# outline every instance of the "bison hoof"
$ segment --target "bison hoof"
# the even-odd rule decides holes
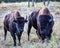
[[[13,45],[16,46],[16,44]]]
[[[29,37],[28,40],[29,41],[30,41]]]
[[[19,43],[18,46],[21,46],[21,43]]]
[[[5,38],[4,41],[6,40]]]

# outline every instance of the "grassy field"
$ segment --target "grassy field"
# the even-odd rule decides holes
[[[42,44],[39,40],[37,36],[34,28],[32,28],[30,36],[30,42],[28,42],[27,37],[27,28],[28,30],[27,26],[27,22],[25,25],[24,31],[22,36],[21,43],[22,44],[21,47],[17,45],[16,47],[13,46],[13,41],[11,36],[9,32],[8,32],[6,41],[4,41],[4,37],[3,24],[3,20],[6,14],[10,12],[10,10],[17,9],[20,11],[21,15],[21,16],[26,17],[26,14],[28,17],[31,13],[31,12],[40,8],[44,5],[43,4],[42,2],[40,3],[35,3],[35,5],[33,8],[32,6],[30,7],[27,6],[27,2],[24,2],[20,3],[1,3],[0,6],[0,48],[56,48],[60,48],[60,13],[59,15],[55,15],[55,11],[58,10],[60,10],[60,2],[50,2],[49,6],[48,7],[52,14],[53,14],[55,23],[53,29],[52,37],[50,41],[50,43],[46,43],[46,42]],[[18,44],[18,39],[17,42]]]

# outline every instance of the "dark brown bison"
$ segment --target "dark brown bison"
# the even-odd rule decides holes
[[[21,45],[20,40],[21,40],[21,36],[24,29],[24,25],[27,21],[28,20],[24,19],[25,18],[21,16],[19,12],[20,11],[14,10],[12,11],[10,12],[12,13],[10,13],[5,16],[4,23],[4,39],[6,40],[7,31],[9,31],[10,32],[14,42],[14,46],[16,46],[16,34],[17,36],[19,41],[18,45]]]
[[[37,33],[39,40],[41,37],[41,39],[43,43],[46,38],[48,39],[46,40],[50,40],[51,36],[52,30],[54,23],[53,17],[50,13],[49,9],[46,7],[42,7],[41,9],[37,11],[33,11],[29,17],[28,28],[28,40],[31,40],[29,39],[30,33],[30,29],[31,31],[32,26],[36,29],[36,33]]]

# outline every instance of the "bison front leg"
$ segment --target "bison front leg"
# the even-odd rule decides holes
[[[16,46],[16,38],[15,33],[11,32],[11,36],[12,36],[14,42],[14,46]]]
[[[20,39],[21,41],[22,32],[19,33],[21,34],[17,34],[18,40],[19,41],[18,45],[20,46],[21,44]]]
[[[36,33],[39,39],[41,38],[41,36],[39,32],[37,30]]]
[[[30,39],[30,32],[32,25],[32,23],[30,21],[28,24],[28,33],[27,31],[28,35],[28,42]]]
[[[52,30],[52,28],[47,36],[47,40],[48,42],[51,38]]]

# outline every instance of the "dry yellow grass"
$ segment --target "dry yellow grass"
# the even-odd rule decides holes
[[[3,31],[3,25],[2,24],[0,25],[0,48],[60,48],[60,18],[56,18],[56,16],[53,17],[55,18],[55,24],[54,24],[53,33],[52,33],[52,38],[51,38],[50,43],[47,43],[45,42],[43,45],[39,40],[34,29],[32,27],[31,34],[30,34],[30,41],[27,40],[27,29],[26,28],[27,28],[27,23],[25,27],[25,30],[22,35],[22,33],[21,44],[22,44],[21,47],[20,47],[18,45],[15,47],[13,46],[13,41],[11,36],[10,33],[7,34],[7,40],[6,41],[4,41],[4,31]],[[29,14],[31,11],[34,11],[32,10],[32,7],[29,8],[27,7],[27,3],[25,4],[24,3],[12,3],[12,4],[10,4],[8,3],[8,4],[4,4],[2,5],[2,4],[0,4],[1,5],[0,7],[1,7],[2,10],[4,10],[2,11],[2,15],[0,15],[0,16],[3,16],[4,19],[4,16],[3,15],[5,15],[6,14],[7,10],[13,9],[14,7],[15,9],[21,9],[21,10],[23,14],[22,15],[24,15],[25,18],[26,12],[28,12],[28,10],[27,9],[25,9],[25,6],[30,10]],[[34,10],[39,8],[44,5],[40,3],[37,3],[35,4],[35,7],[33,7]],[[55,6],[55,4],[58,5],[58,2],[55,3],[55,2],[51,2],[51,4],[49,6],[52,7],[52,4],[53,4],[53,6]],[[18,39],[17,39],[17,44],[18,44]],[[54,8],[57,9],[54,7],[52,10],[53,10]],[[14,5],[12,6],[12,4]],[[0,21],[2,20],[0,19]],[[3,11],[6,11],[6,12]],[[24,8],[22,9],[22,8]],[[23,11],[23,10],[25,10]],[[24,5],[25,5],[25,6]],[[59,8],[60,9],[60,8]],[[55,11],[55,10],[54,10]],[[24,11],[25,11],[25,12]],[[23,13],[24,12],[24,13]],[[25,14],[24,13],[25,13]],[[59,16],[60,16],[60,15]]]
[[[60,14],[60,10],[59,9],[55,11],[55,15],[59,14],[58,15]]]

